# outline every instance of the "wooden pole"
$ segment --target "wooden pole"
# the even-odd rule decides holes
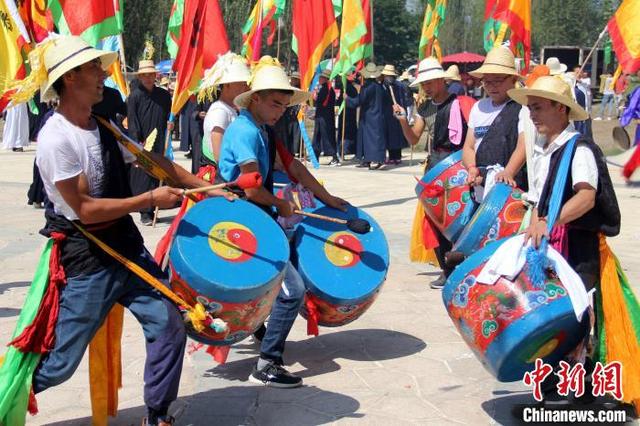
[[[168,129],[169,125],[173,124],[174,117],[171,113],[167,125],[167,131],[165,139],[163,152],[163,156],[166,156],[169,144],[171,143],[171,136],[173,131]],[[160,207],[156,206],[154,212],[152,223],[152,228],[155,228],[159,212],[159,208]],[[164,181],[161,179],[159,182],[159,187],[164,185]]]
[[[281,18],[278,18],[277,23],[277,48],[276,57],[279,62],[280,51],[281,35]]]
[[[602,39],[603,39],[607,32],[607,29],[606,25],[604,29],[603,29],[589,53],[583,62],[579,71],[579,75],[575,75],[574,85],[576,85],[579,77],[582,73],[587,63],[593,54]],[[597,68],[597,63],[593,65]]]
[[[344,107],[342,112],[343,116],[342,120],[341,149],[341,161],[344,161],[344,144],[346,125],[347,104],[346,103],[346,84],[343,84],[343,103]]]

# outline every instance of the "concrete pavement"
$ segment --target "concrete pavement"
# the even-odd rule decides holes
[[[438,275],[436,269],[408,262],[408,238],[416,202],[413,176],[421,173],[416,160],[423,156],[416,152],[413,166],[408,165],[409,152],[405,151],[404,165],[383,171],[366,171],[349,165],[337,168],[323,167],[315,173],[331,192],[364,209],[376,219],[384,229],[390,246],[391,266],[386,284],[378,300],[361,318],[349,325],[334,329],[322,328],[319,338],[307,337],[305,320],[298,318],[290,337],[285,356],[289,370],[304,377],[305,387],[295,390],[270,389],[248,383],[247,378],[258,354],[258,346],[249,338],[234,346],[226,364],[219,366],[202,350],[186,356],[179,400],[171,409],[179,425],[281,425],[359,424],[368,425],[515,424],[509,410],[514,404],[532,401],[530,393],[523,385],[498,383],[484,370],[456,331],[443,306],[440,292],[429,288],[428,283]],[[26,193],[31,177],[35,146],[31,146],[25,153],[0,152],[0,210],[3,220],[0,233],[0,342],[8,342],[45,240],[37,233],[44,222],[42,212],[26,205]],[[39,395],[40,414],[28,418],[28,424],[84,425],[91,423],[86,357],[72,379],[60,386]],[[142,377],[145,352],[141,329],[132,316],[127,313],[123,341],[123,387],[120,393],[120,412],[113,425],[137,425],[144,414],[142,395]],[[640,206],[636,188],[623,185],[617,169],[612,169],[623,217],[622,234],[610,240],[637,291],[640,280],[640,263],[635,260],[640,237],[640,217],[635,215]],[[157,228],[141,227],[147,245],[151,250],[169,225],[173,211],[163,211]]]

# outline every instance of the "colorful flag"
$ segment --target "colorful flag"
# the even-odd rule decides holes
[[[332,0],[334,10],[334,14],[337,19],[342,13],[343,9],[343,0]]]
[[[49,33],[53,31],[53,22],[51,13],[47,6],[47,0],[22,0],[18,2],[18,9],[32,41],[38,43],[45,39]]]
[[[117,59],[110,67],[108,71],[109,77],[105,82],[105,85],[118,90],[123,98],[124,101],[129,94],[129,88],[122,72],[120,59]],[[99,42],[97,48],[116,52],[120,52],[121,49],[119,36],[109,36]]]
[[[166,46],[171,58],[175,59],[178,51],[181,29],[183,23],[184,7],[184,0],[174,0],[174,2],[170,14],[166,38]]]
[[[229,49],[229,44],[218,0],[185,0],[184,19],[177,56],[172,69],[177,73],[176,86],[172,101],[171,113],[174,117],[186,102],[191,94],[197,87],[206,69],[210,68],[216,61],[219,55],[226,53]]]
[[[339,32],[333,9],[332,0],[293,0],[292,9],[293,45],[298,57],[300,69],[302,90],[309,90],[314,71],[324,55],[325,51],[338,36]]]
[[[607,27],[614,51],[625,73],[633,74],[640,70],[640,1],[636,0],[624,0],[623,2],[608,23]]]
[[[0,0],[0,112],[4,110],[9,102],[9,96],[14,91],[8,92],[10,83],[13,81],[24,78],[26,74],[23,56],[23,49],[27,47],[30,40],[25,26],[16,7],[14,0]]]
[[[373,40],[372,17],[372,13],[370,0],[362,0],[362,9],[365,17],[365,21],[367,32],[361,39],[361,44],[363,51],[363,59],[369,58],[373,56]],[[363,61],[360,62],[363,63]]]
[[[99,40],[108,36],[120,34],[123,29],[122,0],[95,1],[79,0],[49,0],[49,5],[55,26],[60,34],[71,35],[77,35],[81,37],[92,46],[96,46]]]
[[[331,80],[339,74],[344,77],[357,62],[363,59],[363,49],[361,43],[362,38],[366,33],[367,30],[362,5],[360,0],[344,0],[343,9],[343,14],[340,33],[340,39],[339,58],[333,66],[331,74]]]
[[[421,37],[419,45],[419,60],[435,55],[440,61],[442,54],[438,39],[440,28],[445,19],[446,15],[447,0],[429,0],[426,7],[421,33]]]
[[[256,3],[249,17],[242,30],[243,36],[243,45],[241,54],[251,61],[259,61],[261,54],[261,49],[263,30],[268,26],[270,31],[267,42],[269,46],[273,43],[278,18],[284,13],[286,0],[256,0]],[[259,13],[260,9],[263,12]]]
[[[531,0],[488,0],[485,11],[485,16],[487,20],[485,24],[485,50],[491,50],[494,46],[501,45],[504,41],[508,31],[510,34],[510,47],[516,56],[524,58],[525,64],[524,72],[528,71],[531,53]],[[493,36],[494,38],[492,43],[489,42]]]

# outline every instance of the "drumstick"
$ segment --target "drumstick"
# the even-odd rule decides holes
[[[295,209],[294,213],[313,218],[317,219],[345,225],[352,231],[359,234],[365,234],[371,231],[371,225],[367,220],[359,218],[345,220],[331,217],[314,213],[307,212],[300,210]]]
[[[211,190],[220,189],[231,187],[242,189],[247,189],[259,187],[262,183],[262,176],[257,172],[241,174],[235,181],[222,183],[191,189],[183,189],[183,195],[188,195],[196,193],[206,192]]]

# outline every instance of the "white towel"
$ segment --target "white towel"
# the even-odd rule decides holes
[[[479,284],[493,285],[502,275],[512,281],[520,272],[525,264],[527,251],[530,244],[524,245],[524,233],[510,238],[501,245],[487,262],[476,279]],[[549,246],[547,256],[558,277],[568,292],[577,320],[581,321],[583,314],[590,304],[590,297],[577,273],[573,270],[559,252]]]

